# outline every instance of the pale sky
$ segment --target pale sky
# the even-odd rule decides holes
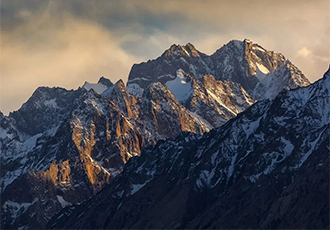
[[[210,55],[230,40],[247,38],[269,50],[282,53],[303,72],[311,82],[321,78],[329,66],[330,14],[329,0],[229,0],[178,0],[174,1],[156,0],[99,0],[95,1],[83,0],[1,0],[1,6],[0,95],[0,110],[6,114],[19,108],[31,95],[38,86],[58,86],[70,89],[76,89],[86,81],[95,82],[103,75],[114,82],[121,78],[126,82],[131,66],[136,63],[156,58],[173,44],[184,44],[191,42],[200,51]]]

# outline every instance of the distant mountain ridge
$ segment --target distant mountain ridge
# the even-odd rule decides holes
[[[282,54],[269,51],[247,39],[242,41],[234,40],[225,45],[209,56],[200,52],[190,43],[184,46],[178,45],[173,45],[160,56],[156,59],[138,64],[134,64],[129,75],[127,84],[129,88],[139,89],[141,91],[153,82],[160,82],[164,84],[176,78],[176,70],[181,69],[186,73],[194,76],[199,79],[206,75],[213,75],[216,80],[237,82],[250,94],[258,85],[258,88],[267,87],[267,91],[274,91],[272,98],[283,89],[290,89],[303,86],[306,86],[310,84],[307,78],[287,59]],[[288,70],[288,75],[283,79],[286,84],[265,84],[265,79],[276,82],[275,78],[277,71],[282,67]],[[254,93],[257,100],[266,99],[262,94]]]

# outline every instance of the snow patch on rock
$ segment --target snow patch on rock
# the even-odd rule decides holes
[[[83,85],[83,89],[84,88],[89,91],[91,89],[95,90],[98,94],[100,94],[109,88],[101,83],[93,83],[85,82],[85,84]]]
[[[257,63],[256,64],[257,67],[256,72],[256,77],[261,81],[263,80],[268,73],[270,73],[270,72],[264,65]]]
[[[187,82],[187,80],[184,76],[185,72],[181,69],[180,68],[177,72],[177,76],[174,80],[166,82],[166,85],[169,89],[174,95],[179,102],[183,102],[187,100],[192,93],[193,91],[193,89],[190,82]]]
[[[67,206],[72,205],[70,203],[64,200],[63,196],[57,195],[57,199],[60,204],[61,204],[62,208],[66,207]]]
[[[137,84],[133,83],[130,84],[126,86],[128,87],[126,88],[129,94],[133,95],[137,97],[142,97],[143,93],[144,90]]]

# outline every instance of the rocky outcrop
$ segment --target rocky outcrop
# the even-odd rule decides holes
[[[219,127],[226,122],[237,115],[238,113],[242,112],[250,106],[256,101],[237,83],[232,82],[228,81],[216,81],[212,75],[206,75],[199,79],[192,79],[192,87],[194,90],[191,96],[185,103],[186,108],[198,117],[202,119],[207,124],[211,127]]]
[[[140,115],[142,118],[142,122],[148,127],[155,126],[151,129],[154,130],[153,135],[160,136],[160,139],[169,138],[174,138],[184,131],[201,134],[209,130],[207,126],[202,122],[198,119],[193,116],[178,102],[173,94],[169,90],[166,86],[160,83],[152,83],[145,92],[143,96],[140,100]]]
[[[98,84],[102,84],[108,87],[114,86],[113,85],[113,83],[108,79],[102,76],[102,78],[101,76],[98,82]]]

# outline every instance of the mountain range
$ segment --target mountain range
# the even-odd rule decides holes
[[[77,91],[58,88],[39,87],[22,107],[8,116],[0,115],[1,183],[1,225],[5,228],[23,228],[30,229],[47,228],[226,228],[239,227],[254,228],[260,226],[267,228],[328,226],[329,202],[325,202],[329,181],[325,176],[328,171],[329,129],[329,73],[312,85],[299,69],[281,54],[269,51],[246,39],[242,41],[231,41],[209,56],[200,52],[190,43],[184,46],[173,45],[155,60],[133,65],[126,84],[121,80],[114,83],[103,77],[96,83],[85,82]],[[304,226],[293,220],[306,210]],[[314,203],[309,206],[304,205],[305,199],[312,199]],[[290,203],[297,201],[296,210],[291,208]],[[299,195],[300,190],[306,189],[306,196]],[[246,196],[242,202],[236,202]]]
[[[273,100],[266,100],[258,102],[222,126],[202,136],[184,132],[173,140],[159,141],[157,145],[146,148],[139,157],[133,158],[125,165],[123,172],[98,194],[82,204],[65,208],[50,221],[48,228],[73,229],[139,229],[143,228],[158,229],[204,229],[208,228],[215,229],[243,228],[252,229],[326,229],[329,225],[329,202],[330,98],[330,69],[322,79],[308,87],[282,92]]]

